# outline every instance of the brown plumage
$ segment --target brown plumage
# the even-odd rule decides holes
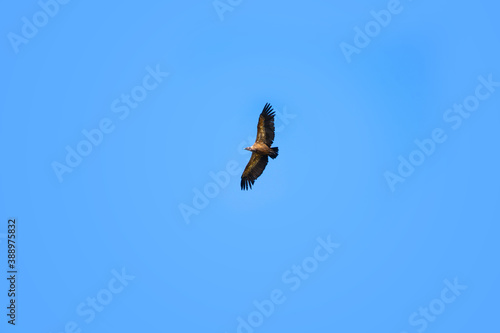
[[[252,152],[251,157],[241,177],[241,189],[246,190],[251,189],[255,181],[263,172],[268,162],[268,156],[273,159],[278,156],[278,147],[271,147],[275,136],[274,116],[275,114],[270,104],[266,103],[265,107],[260,115],[257,128],[257,137],[255,143],[250,147],[243,148]]]

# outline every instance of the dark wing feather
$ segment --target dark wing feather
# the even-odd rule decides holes
[[[241,189],[246,190],[251,189],[256,179],[261,175],[265,168],[268,162],[268,155],[263,155],[253,152],[251,157],[241,177]]]
[[[265,144],[270,147],[274,140],[275,136],[275,132],[274,119],[275,113],[272,106],[267,102],[264,108],[260,115],[258,123],[257,132],[257,137],[256,142],[261,142]]]

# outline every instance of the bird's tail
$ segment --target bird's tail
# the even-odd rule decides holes
[[[271,150],[272,150],[270,154],[268,155],[273,159],[275,159],[278,155],[278,147],[272,147]]]

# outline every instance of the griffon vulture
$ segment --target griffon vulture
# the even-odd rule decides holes
[[[268,162],[268,156],[274,159],[278,156],[278,147],[271,147],[275,136],[274,116],[275,114],[270,104],[267,102],[264,108],[260,115],[257,128],[257,137],[255,143],[250,147],[243,148],[252,152],[251,157],[241,177],[241,189],[246,190],[251,189],[255,181],[263,172]]]

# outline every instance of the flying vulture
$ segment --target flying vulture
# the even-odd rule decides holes
[[[264,108],[260,115],[257,128],[257,137],[255,143],[250,147],[243,148],[252,152],[251,157],[241,177],[241,189],[246,190],[251,189],[255,181],[263,172],[268,162],[268,156],[274,159],[278,156],[278,147],[271,147],[275,136],[275,132],[274,119],[275,113],[269,103],[266,103]]]

